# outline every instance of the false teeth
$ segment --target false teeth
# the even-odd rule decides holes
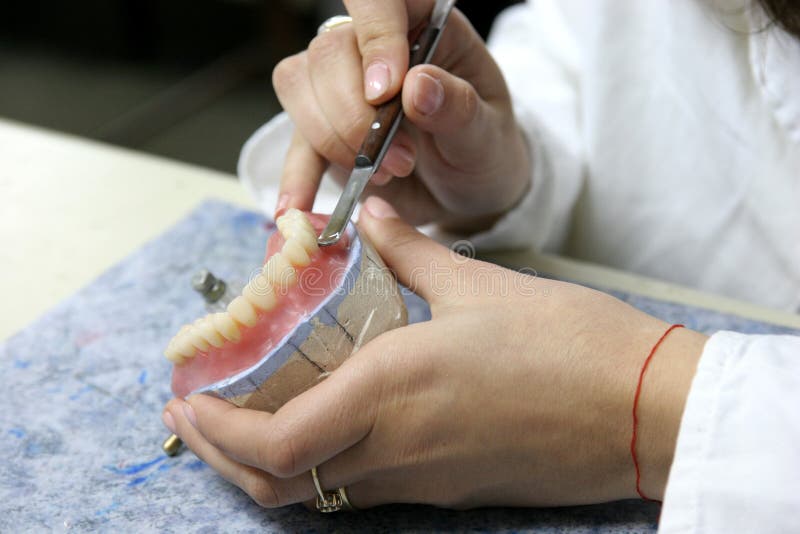
[[[286,211],[276,222],[278,228],[285,241],[281,251],[274,254],[262,268],[262,272],[252,279],[244,289],[241,296],[236,297],[227,307],[227,312],[212,314],[198,319],[191,325],[184,325],[170,342],[164,352],[165,356],[172,362],[181,363],[195,355],[198,351],[207,352],[211,347],[222,348],[226,341],[235,342],[241,341],[240,326],[253,327],[258,323],[258,311],[269,311],[276,306],[279,293],[283,294],[287,289],[297,283],[298,277],[294,266],[305,267],[311,263],[311,256],[319,250],[316,238],[316,231],[305,214],[299,210],[293,208]]]
[[[308,254],[301,244],[296,239],[288,239],[283,246],[281,252],[292,265],[303,267],[310,264],[311,260]]]
[[[317,243],[315,234],[304,229],[300,228],[289,228],[286,233],[287,240],[294,240],[298,242],[306,252],[309,255],[314,254],[319,248]]]
[[[297,274],[292,266],[282,253],[275,253],[267,262],[263,268],[263,273],[267,280],[273,285],[283,290],[295,284],[297,280]]]
[[[241,338],[241,333],[235,322],[227,312],[221,312],[211,315],[211,322],[218,332],[226,339],[233,342],[238,342]]]
[[[253,278],[243,290],[243,296],[254,306],[260,310],[267,311],[273,309],[277,301],[274,289],[264,274],[259,274]]]
[[[194,325],[190,325],[187,334],[190,343],[197,349],[201,351],[207,351],[210,345],[200,334],[198,330]]]
[[[183,362],[184,360],[183,356],[176,351],[174,347],[174,338],[168,345],[164,352],[165,357],[170,361],[174,363],[179,364]]]
[[[193,325],[201,337],[212,346],[218,348],[222,347],[225,341],[216,329],[212,323],[209,316],[206,316],[195,321]]]
[[[177,353],[186,358],[192,357],[195,355],[196,351],[195,347],[190,343],[188,333],[184,331],[179,333],[175,338],[173,347]]]
[[[285,225],[288,223],[295,223],[304,226],[313,232],[314,231],[313,227],[305,214],[296,208],[289,208],[276,222],[280,230],[281,225]]]
[[[230,315],[236,322],[249,327],[255,326],[257,322],[257,317],[256,312],[252,304],[243,296],[238,296],[228,305],[227,310]]]
[[[285,240],[295,239],[299,241],[301,246],[305,249],[308,254],[312,254],[318,250],[318,245],[316,239],[316,231],[303,213],[298,210],[294,209],[286,212],[277,222],[278,228]]]

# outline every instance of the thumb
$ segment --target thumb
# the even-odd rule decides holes
[[[460,270],[466,268],[463,258],[458,262],[454,261],[455,253],[424,235],[401,219],[392,206],[383,199],[374,196],[368,198],[364,204],[359,222],[359,229],[364,232],[388,266],[394,271],[399,281],[426,300],[432,308],[453,304],[457,298],[456,291],[457,275]]]
[[[480,96],[474,86],[469,82],[450,73],[439,67],[428,64],[417,66],[410,70],[405,80],[403,90],[403,106],[406,117],[419,129],[436,136],[436,145],[449,161],[470,162],[477,158],[485,158],[485,151],[475,149],[486,144],[487,132],[492,131],[497,114],[492,106]]]

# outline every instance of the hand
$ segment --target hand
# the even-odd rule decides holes
[[[502,76],[481,39],[463,15],[454,9],[433,60],[436,65],[420,65],[408,71],[408,34],[428,19],[433,0],[385,0],[378,9],[372,0],[350,0],[345,3],[354,21],[313,38],[307,50],[282,61],[272,74],[277,97],[296,125],[281,181],[278,211],[289,207],[310,210],[324,170],[331,163],[340,182],[346,178],[375,113],[374,106],[388,100],[402,88],[405,126],[400,129],[379,171],[366,193],[390,200],[405,219],[415,224],[437,222],[468,231],[486,226],[520,199],[530,183],[530,165],[527,147],[513,115],[510,98]]]
[[[360,226],[403,283],[415,288],[431,304],[432,320],[385,333],[363,347],[320,384],[292,400],[274,414],[237,408],[225,402],[201,395],[168,404],[169,424],[197,455],[264,506],[279,506],[311,499],[315,493],[308,470],[316,465],[324,488],[346,487],[354,505],[363,508],[390,502],[422,503],[461,508],[487,505],[542,506],[594,503],[636,496],[633,467],[630,459],[631,411],[638,374],[649,351],[668,325],[607,295],[580,286],[533,277],[454,255],[401,221],[386,202],[370,198],[363,211]],[[705,337],[681,328],[667,338],[648,369],[640,401],[639,456],[645,493],[657,498],[663,495],[685,399]]]

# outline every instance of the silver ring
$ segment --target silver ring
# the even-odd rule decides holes
[[[342,25],[351,23],[353,19],[349,16],[345,15],[337,15],[332,17],[331,17],[325,21],[318,27],[317,31],[317,35],[330,31],[337,27]]]

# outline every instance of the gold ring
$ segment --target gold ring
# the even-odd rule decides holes
[[[318,495],[316,502],[316,507],[319,512],[324,513],[329,513],[338,511],[345,507],[341,489],[336,492],[323,492],[318,476],[316,467],[312,467],[311,471],[312,479]]]
[[[345,487],[341,487],[337,490],[342,502],[342,508],[347,511],[356,511],[356,509],[351,503],[348,498]]]
[[[317,31],[317,35],[330,31],[337,27],[342,25],[352,23],[352,17],[345,15],[337,15],[332,17],[331,17],[325,21],[319,26]]]

